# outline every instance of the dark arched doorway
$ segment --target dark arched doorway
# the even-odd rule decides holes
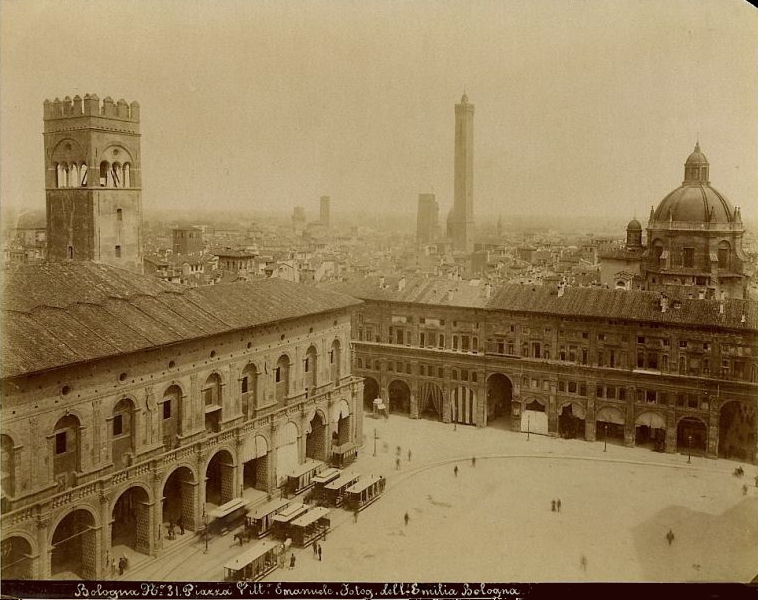
[[[610,441],[616,443],[624,441],[625,415],[618,407],[605,406],[596,412],[596,439],[603,442]]]
[[[52,540],[51,563],[51,575],[53,579],[65,579],[77,577],[84,579],[96,579],[96,559],[97,551],[95,523],[93,515],[84,509],[77,509],[67,515],[58,525],[55,529]]]
[[[194,475],[188,467],[178,467],[170,476],[165,483],[163,491],[162,522],[165,526],[177,522],[181,518],[186,529],[195,530],[195,500],[196,488]]]
[[[666,432],[666,425],[664,417],[659,413],[651,411],[646,411],[639,414],[635,420],[635,444],[640,447],[646,447],[656,451],[664,451],[666,446],[665,442]]]
[[[694,417],[685,417],[680,420],[677,425],[677,448],[680,453],[688,452],[694,455],[704,455],[707,447],[707,426],[701,419]]]
[[[364,408],[368,411],[373,411],[373,401],[380,396],[379,386],[377,381],[371,377],[364,377],[364,385],[363,398]]]
[[[585,411],[584,407],[577,403],[569,403],[562,407],[558,417],[558,430],[561,437],[568,439],[576,439],[574,438],[584,439],[585,433]]]
[[[115,503],[112,514],[111,547],[126,546],[140,553],[149,554],[150,550],[149,543],[150,536],[149,525],[149,497],[144,488],[135,486],[124,491]]]
[[[735,401],[727,401],[721,407],[719,413],[719,434],[718,453],[719,457],[756,463],[756,415],[755,408],[747,403]]]
[[[32,568],[32,549],[30,544],[25,538],[18,536],[12,536],[2,541],[2,579],[31,579],[33,575]]]
[[[498,425],[502,425],[509,429],[511,428],[513,389],[512,381],[502,373],[495,373],[488,378],[487,383],[486,395],[487,399],[487,423],[490,424],[497,422]]]
[[[327,430],[325,420],[321,412],[317,411],[309,423],[309,430],[306,434],[306,457],[321,461],[326,460],[326,452]]]
[[[410,413],[410,390],[407,384],[401,380],[394,380],[388,385],[389,409],[392,412]]]
[[[219,450],[211,459],[206,469],[206,477],[205,502],[219,506],[226,503],[234,498],[234,462],[230,453],[226,450]]]

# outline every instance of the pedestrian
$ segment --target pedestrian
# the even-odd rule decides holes
[[[118,572],[120,576],[123,575],[124,571],[124,560],[122,556],[119,560],[118,567]]]
[[[185,534],[185,530],[182,516],[179,516],[179,518],[177,522],[177,524],[180,530],[180,534],[183,535]]]
[[[358,521],[358,515],[359,511],[356,507],[356,509],[354,509],[353,517],[354,523],[357,523]]]
[[[397,458],[396,461],[396,470],[399,470],[400,468],[401,461],[400,458]]]
[[[405,527],[406,526],[407,526],[409,522],[410,517],[409,516],[408,512],[406,512],[404,516]]]
[[[456,478],[458,474],[458,467],[457,464],[454,468],[454,474]]]
[[[313,554],[314,558],[317,558],[317,553],[318,555],[317,548],[317,544],[315,541],[313,544]]]
[[[408,453],[408,462],[411,462],[411,451],[409,448]]]
[[[401,447],[399,446],[397,446],[396,453],[397,451],[397,453],[398,458],[401,454]]]
[[[476,458],[474,455],[471,460],[472,467],[475,467],[476,465]]]
[[[588,562],[586,557],[585,555],[581,555],[580,560],[580,565],[583,571],[586,572],[587,570],[587,566]]]
[[[561,510],[561,501],[559,498],[556,503],[557,512],[560,512]]]
[[[318,560],[321,561],[322,559],[322,547],[319,543],[317,546],[318,558]]]
[[[747,485],[745,483],[742,487],[743,493],[743,495],[747,495],[748,489]]]
[[[668,543],[670,547],[673,541],[674,541],[675,537],[672,530],[670,529],[668,533],[666,534],[666,538],[668,542]]]
[[[557,501],[553,500],[551,502],[551,508],[552,512],[556,512],[556,502]]]
[[[290,559],[290,570],[294,569],[295,567],[296,559],[294,553],[292,553]]]

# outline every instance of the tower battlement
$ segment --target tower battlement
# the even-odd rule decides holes
[[[119,120],[136,124],[140,123],[140,106],[137,101],[127,102],[123,99],[115,101],[109,96],[100,101],[99,97],[95,94],[85,94],[83,98],[76,94],[73,99],[67,96],[62,100],[56,98],[52,101],[46,99],[43,104],[44,109],[43,114],[45,121],[68,119],[79,117],[96,117]]]

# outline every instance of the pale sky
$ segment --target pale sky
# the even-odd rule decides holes
[[[42,113],[43,100],[88,93],[140,101],[142,117],[143,208],[212,208],[266,209],[305,206],[309,218],[316,217],[319,195],[332,196],[332,210],[402,211],[414,216],[418,193],[436,192],[443,218],[452,204],[454,106],[465,89],[474,106],[474,214],[594,214],[618,218],[622,227],[634,214],[645,223],[651,206],[682,182],[683,163],[698,137],[711,164],[711,183],[742,209],[746,219],[758,214],[758,11],[740,0],[629,0],[367,1],[117,0],[4,0],[0,6],[0,202],[44,208]]]

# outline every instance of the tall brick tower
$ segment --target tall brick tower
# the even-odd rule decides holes
[[[464,93],[459,104],[455,104],[455,140],[454,163],[454,203],[451,218],[451,232],[454,249],[470,252],[474,246],[472,238],[474,222],[473,211],[473,127],[474,105],[468,103],[468,96]]]
[[[44,133],[48,260],[87,260],[105,263],[138,272],[142,272],[142,215],[140,133],[140,111],[138,102],[114,101],[108,96],[101,102],[96,94],[44,102]]]

